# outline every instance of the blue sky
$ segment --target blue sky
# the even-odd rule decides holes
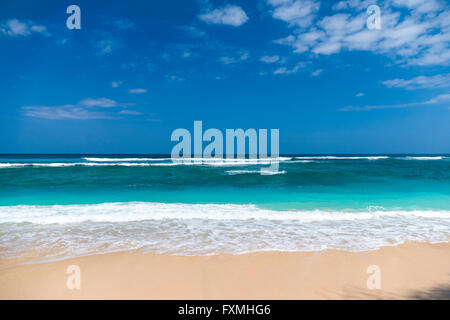
[[[205,0],[133,1],[17,1],[3,0],[0,4],[0,153],[169,153],[175,143],[170,141],[171,132],[178,127],[192,130],[194,120],[203,120],[203,128],[280,128],[280,153],[450,153],[450,4],[446,1],[433,0],[339,1],[297,0],[209,1]],[[81,30],[68,30],[66,8],[73,3],[81,8]],[[381,30],[367,29],[367,7],[375,3],[381,8]]]

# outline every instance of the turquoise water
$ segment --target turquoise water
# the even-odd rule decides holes
[[[47,158],[33,156],[21,159],[3,156],[0,161],[4,166],[0,168],[0,206],[7,206],[23,204],[45,205],[64,204],[89,204],[107,202],[141,201],[173,203],[216,203],[257,204],[262,207],[280,210],[299,209],[362,209],[372,206],[381,206],[385,208],[420,209],[439,209],[450,210],[450,157],[439,160],[436,156],[421,160],[399,156],[376,160],[358,159],[299,159],[293,158],[280,162],[279,170],[286,173],[275,175],[260,175],[257,170],[268,165],[229,165],[225,163],[218,166],[198,165],[158,166],[159,162],[170,164],[170,160],[152,161],[135,161],[140,158],[150,159],[142,156],[124,157],[125,161],[87,161],[95,157]],[[40,164],[53,166],[43,168]],[[116,156],[108,156],[114,159],[121,159]],[[100,166],[86,166],[93,163]]]
[[[339,156],[307,155],[287,155],[280,158],[278,173],[260,174],[260,170],[269,168],[267,163],[239,161],[174,162],[166,155],[0,155],[0,247],[4,256],[21,256],[40,243],[39,252],[59,256],[75,255],[95,252],[139,248],[150,251],[177,254],[208,254],[222,252],[238,253],[259,250],[317,250],[328,248],[351,250],[373,249],[382,245],[412,241],[448,241],[450,210],[450,155],[351,155]],[[15,236],[19,233],[27,232],[27,239]],[[55,250],[55,240],[61,250]]]

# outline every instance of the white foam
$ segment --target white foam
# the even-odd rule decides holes
[[[190,157],[184,158],[104,158],[86,157],[81,159],[88,161],[97,162],[118,162],[123,161],[127,162],[134,161],[166,161],[170,160],[175,161],[189,161],[212,162],[216,161],[223,162],[238,162],[246,160],[250,162],[265,161],[287,161],[293,159],[290,157],[276,157],[272,158],[270,157],[258,159],[250,159],[228,158],[194,158]]]
[[[85,157],[87,158],[82,158],[87,161],[98,162],[118,162],[122,161],[126,162],[135,161],[166,161],[171,159],[169,158],[99,158]]]
[[[292,159],[291,157],[276,157],[272,158],[268,157],[266,158],[172,158],[171,160],[174,162],[181,162],[204,163],[212,163],[210,164],[219,163],[246,163],[250,164],[255,163],[260,163],[281,162],[288,161]]]
[[[83,166],[87,167],[116,166],[138,167],[159,166],[199,165],[222,167],[235,166],[264,165],[268,165],[274,162],[288,161],[293,158],[283,157],[279,157],[277,158],[249,159],[226,158],[222,159],[218,158],[165,158],[83,158],[91,162],[64,162],[46,163],[40,162],[30,163],[0,163],[0,168],[12,168],[35,167],[66,167]],[[133,161],[140,161],[138,162],[131,162]]]
[[[257,165],[269,165],[275,162],[282,162],[291,160],[293,158],[287,157],[278,157],[276,158],[272,158],[250,159],[228,158],[186,158],[172,159],[173,163],[176,163],[186,165],[201,165],[219,167],[244,166]]]
[[[253,219],[262,220],[286,220],[307,223],[318,221],[331,221],[375,219],[393,216],[450,219],[450,211],[423,210],[405,211],[380,210],[371,208],[366,211],[323,211],[319,210],[307,211],[276,211],[260,208],[252,204],[247,205],[229,204],[191,204],[169,203],[129,202],[122,203],[110,203],[79,205],[64,205],[44,206],[34,205],[0,206],[0,223],[22,223],[27,222],[39,224],[66,223],[78,223],[87,221],[102,222],[121,222],[151,220],[178,219],[247,220]]]
[[[66,167],[83,166],[87,167],[102,166],[146,166],[157,165],[159,164],[147,163],[128,163],[124,162],[116,163],[89,163],[81,162],[79,163],[0,163],[0,168],[11,168],[34,167]]]
[[[432,156],[428,157],[422,156],[407,156],[399,159],[410,160],[425,160],[423,161],[430,160],[441,160],[445,158],[441,156]]]
[[[5,168],[20,167],[25,165],[23,164],[19,164],[19,166],[16,165],[18,164],[8,163],[0,163],[0,168]]]
[[[221,167],[240,166],[260,165],[269,165],[273,162],[267,161],[238,161],[234,162],[205,162],[202,164],[209,166]]]
[[[290,163],[314,163],[319,161],[313,160],[294,160],[289,162]]]
[[[304,156],[300,157],[295,157],[295,159],[312,160],[362,160],[360,159],[373,160],[385,159],[390,158],[387,156]]]
[[[182,255],[205,255],[221,253],[237,254],[255,251],[277,250],[284,251],[305,251],[335,249],[352,251],[376,249],[384,245],[393,245],[410,241],[448,242],[450,233],[450,211],[425,210],[405,211],[382,210],[376,207],[360,211],[336,211],[314,210],[278,211],[259,208],[255,205],[221,204],[180,204],[131,202],[127,203],[110,203],[82,205],[28,206],[12,206],[0,207],[0,257],[31,257],[35,251],[38,258],[60,258],[122,250],[143,249],[148,252]]]
[[[287,172],[285,171],[280,171],[262,170],[229,170],[224,172],[230,175],[249,174],[253,174],[255,173],[265,175],[273,175],[284,174]]]

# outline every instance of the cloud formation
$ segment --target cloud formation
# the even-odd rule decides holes
[[[273,55],[275,56],[262,56],[260,59],[260,61],[267,63],[274,63],[280,60],[280,57],[277,55]]]
[[[338,109],[340,111],[366,111],[384,109],[397,109],[402,108],[417,107],[431,105],[440,105],[444,104],[448,106],[450,105],[450,94],[440,94],[430,99],[425,101],[417,102],[402,104],[378,105],[356,106],[349,106]]]
[[[96,112],[87,110],[81,107],[76,106],[72,105],[66,105],[62,106],[26,106],[21,109],[24,110],[26,116],[36,118],[40,118],[50,120],[62,120],[67,119],[78,120],[101,119],[106,119],[111,117],[101,112]]]
[[[292,26],[299,26],[304,27],[310,25],[320,7],[320,2],[312,0],[267,0],[267,2],[270,6],[272,15],[275,19],[278,19],[287,22]]]
[[[221,24],[228,25],[236,27],[240,26],[248,21],[249,19],[246,13],[241,7],[233,5],[227,5],[227,6],[220,8],[215,9],[199,15],[199,19],[209,24]]]
[[[316,77],[320,75],[323,71],[323,69],[319,69],[314,71],[310,74],[314,77]]]
[[[390,80],[383,81],[382,83],[386,86],[390,88],[401,88],[409,90],[428,88],[443,88],[450,87],[450,73],[446,74],[440,74],[432,76],[420,76],[410,79],[404,79],[398,78]]]
[[[146,93],[147,91],[147,89],[141,88],[134,88],[136,89],[131,89],[130,88],[129,93],[133,94],[137,94]]]
[[[114,88],[115,88],[119,87],[122,83],[122,81],[112,81],[111,83],[111,87]]]
[[[247,60],[249,57],[249,53],[246,51],[238,51],[238,52],[233,55],[235,56],[226,55],[228,56],[223,56],[219,58],[219,61],[226,65],[233,64]]]
[[[87,107],[116,107],[120,105],[115,101],[107,98],[102,97],[104,98],[88,98],[80,101],[79,104],[79,105]]]
[[[119,111],[119,114],[136,115],[141,115],[142,113],[137,111],[131,110],[123,110]]]
[[[21,21],[17,19],[11,19],[0,24],[0,33],[7,35],[12,37],[23,36],[27,37],[33,34],[48,34],[47,29],[45,26],[37,24],[31,21]]]
[[[206,32],[195,26],[191,25],[184,25],[186,26],[182,26],[178,27],[179,29],[184,31],[191,36],[195,38],[200,38],[205,37],[207,36]]]
[[[107,32],[96,32],[96,33],[92,41],[93,43],[94,51],[95,55],[100,56],[102,56],[110,54],[114,51],[122,47],[122,42],[117,38]]]
[[[105,22],[105,24],[113,27],[119,31],[123,31],[127,30],[134,29],[136,28],[136,24],[131,20],[127,18],[109,18],[108,21]]]
[[[76,104],[70,104],[59,106],[44,106],[40,105],[36,106],[24,106],[21,108],[24,112],[25,116],[36,118],[39,118],[51,120],[63,120],[67,119],[78,120],[103,119],[110,119],[114,117],[110,114],[103,111],[93,111],[93,108],[103,108],[126,107],[135,104],[129,103],[119,103],[113,100],[106,98],[88,98],[82,100]],[[138,114],[136,113],[118,112],[125,114]]]
[[[291,74],[296,73],[300,70],[304,68],[305,68],[306,64],[307,63],[302,62],[298,63],[290,68],[285,67],[281,67],[277,69],[272,73],[275,74],[279,74],[277,75],[284,74]]]
[[[317,55],[327,55],[336,54],[343,51],[368,51],[389,56],[398,63],[423,66],[434,65],[450,65],[450,7],[439,0],[389,0],[377,2],[381,8],[381,30],[370,30],[366,25],[369,15],[366,11],[368,6],[374,1],[356,0],[341,1],[333,6],[335,13],[327,16],[318,17],[316,13],[320,5],[319,0],[267,0],[268,5],[273,8],[272,15],[275,19],[280,19],[288,23],[292,33],[286,37],[275,41],[280,44],[291,46],[295,53],[309,53]]]

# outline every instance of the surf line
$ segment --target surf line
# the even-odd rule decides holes
[[[236,129],[226,129],[225,134],[225,155],[226,159],[237,159],[246,160],[247,141],[248,139],[248,159],[258,159],[270,162],[269,173],[278,172],[279,164],[279,129],[270,129],[270,158],[268,155],[268,129],[259,129],[258,131],[252,128],[245,130],[240,128]],[[224,136],[221,130],[214,128],[207,129],[203,134],[203,125],[202,121],[194,121],[193,128],[194,126],[193,144],[190,130],[182,128],[175,129],[171,135],[171,141],[179,142],[172,148],[171,155],[172,161],[187,160],[191,160],[198,161],[212,159],[219,160],[224,158]],[[265,170],[261,169],[261,174],[267,174],[267,167]],[[203,142],[210,142],[210,143],[203,148]],[[192,154],[192,143],[194,153]]]

